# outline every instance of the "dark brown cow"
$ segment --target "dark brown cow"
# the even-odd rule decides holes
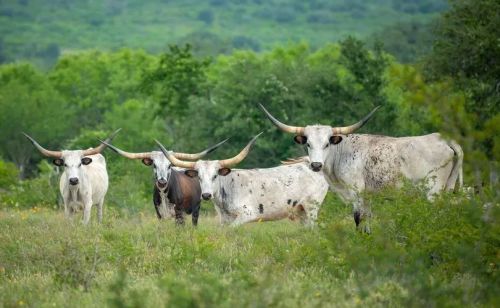
[[[199,215],[201,196],[201,188],[198,180],[189,177],[184,174],[184,169],[174,168],[170,162],[161,151],[156,151],[141,153],[132,153],[123,151],[108,143],[104,142],[112,150],[125,157],[132,159],[141,159],[144,164],[148,166],[153,166],[155,181],[155,185],[153,195],[153,201],[158,218],[175,217],[177,224],[184,224],[184,213],[192,215],[192,222],[196,227]],[[180,153],[172,153],[176,158],[188,160],[197,160],[214,150],[227,141],[227,139],[199,153],[194,154]]]

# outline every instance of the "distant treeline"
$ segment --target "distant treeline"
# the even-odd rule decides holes
[[[380,0],[374,1],[352,0],[316,0],[312,1],[292,0],[288,1],[236,0],[190,0],[174,1],[156,0],[152,1],[124,0],[90,1],[86,0],[15,0],[0,2],[0,63],[18,60],[28,60],[44,67],[51,67],[61,55],[87,49],[114,50],[122,48],[141,48],[153,53],[164,51],[168,44],[192,44],[194,54],[205,56],[231,53],[234,49],[268,50],[280,43],[307,41],[314,48],[324,46],[326,42],[333,42],[352,34],[362,38],[372,36],[373,32],[387,33],[379,37],[391,47],[395,44],[420,49],[422,44],[424,51],[429,45],[420,39],[422,31],[408,26],[401,30],[399,23],[404,21],[405,25],[424,25],[448,7],[446,0]],[[406,61],[413,54],[401,49],[397,56]],[[390,52],[398,52],[397,48],[392,48]],[[387,31],[386,26],[393,30]]]

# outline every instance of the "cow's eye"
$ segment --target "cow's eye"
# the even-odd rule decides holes
[[[212,179],[213,180],[215,180],[217,177],[217,175],[214,175]]]
[[[81,167],[82,163],[81,163],[77,166],[80,167]]]
[[[324,148],[328,148],[330,144],[328,142],[324,147]]]
[[[311,145],[308,143],[306,144],[308,148],[311,148]]]

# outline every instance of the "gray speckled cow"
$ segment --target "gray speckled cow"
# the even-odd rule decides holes
[[[356,124],[345,127],[334,127],[322,125],[311,125],[304,127],[289,126],[278,121],[260,104],[262,109],[275,126],[285,132],[295,134],[294,142],[307,146],[311,170],[316,171],[322,170],[332,190],[340,195],[343,200],[353,204],[354,220],[358,227],[364,218],[369,218],[371,214],[369,206],[364,203],[361,195],[362,191],[376,191],[387,185],[401,185],[404,178],[414,183],[423,182],[427,185],[429,199],[442,190],[453,190],[458,179],[458,185],[462,186],[462,171],[463,153],[461,148],[456,142],[443,139],[439,133],[422,136],[396,138],[392,137],[360,134],[351,134],[366,123],[378,107]],[[370,232],[369,225],[365,224],[364,231]]]
[[[245,158],[259,134],[251,140],[245,148],[236,156],[231,159],[190,162],[182,161],[178,159],[159,144],[166,157],[176,166],[187,168],[185,172],[188,176],[199,179],[202,191],[202,196],[206,201],[213,198],[220,220],[221,224],[241,225],[248,222],[277,220],[285,218],[295,219],[300,218],[302,222],[312,226],[316,222],[318,211],[328,191],[328,185],[323,176],[310,170],[307,163],[302,161],[272,168],[258,169],[229,169]]]

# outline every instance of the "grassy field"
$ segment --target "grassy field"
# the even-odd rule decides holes
[[[172,221],[158,222],[149,204],[139,212],[125,208],[106,208],[103,225],[97,225],[94,220],[89,227],[81,226],[80,217],[72,221],[65,220],[61,211],[45,208],[22,210],[4,208],[0,210],[0,307],[95,306],[140,307],[162,306],[185,307],[259,307],[268,306],[291,307],[388,306],[455,306],[459,305],[498,306],[500,302],[499,265],[500,228],[498,222],[500,215],[498,204],[484,207],[478,199],[469,199],[459,196],[446,196],[431,204],[424,200],[421,192],[415,189],[392,191],[370,197],[375,212],[371,235],[356,233],[351,216],[351,210],[330,194],[323,207],[318,228],[308,229],[297,223],[286,221],[251,224],[236,228],[219,226],[209,203],[205,204],[199,227],[195,229],[189,223],[182,227],[175,226]]]

